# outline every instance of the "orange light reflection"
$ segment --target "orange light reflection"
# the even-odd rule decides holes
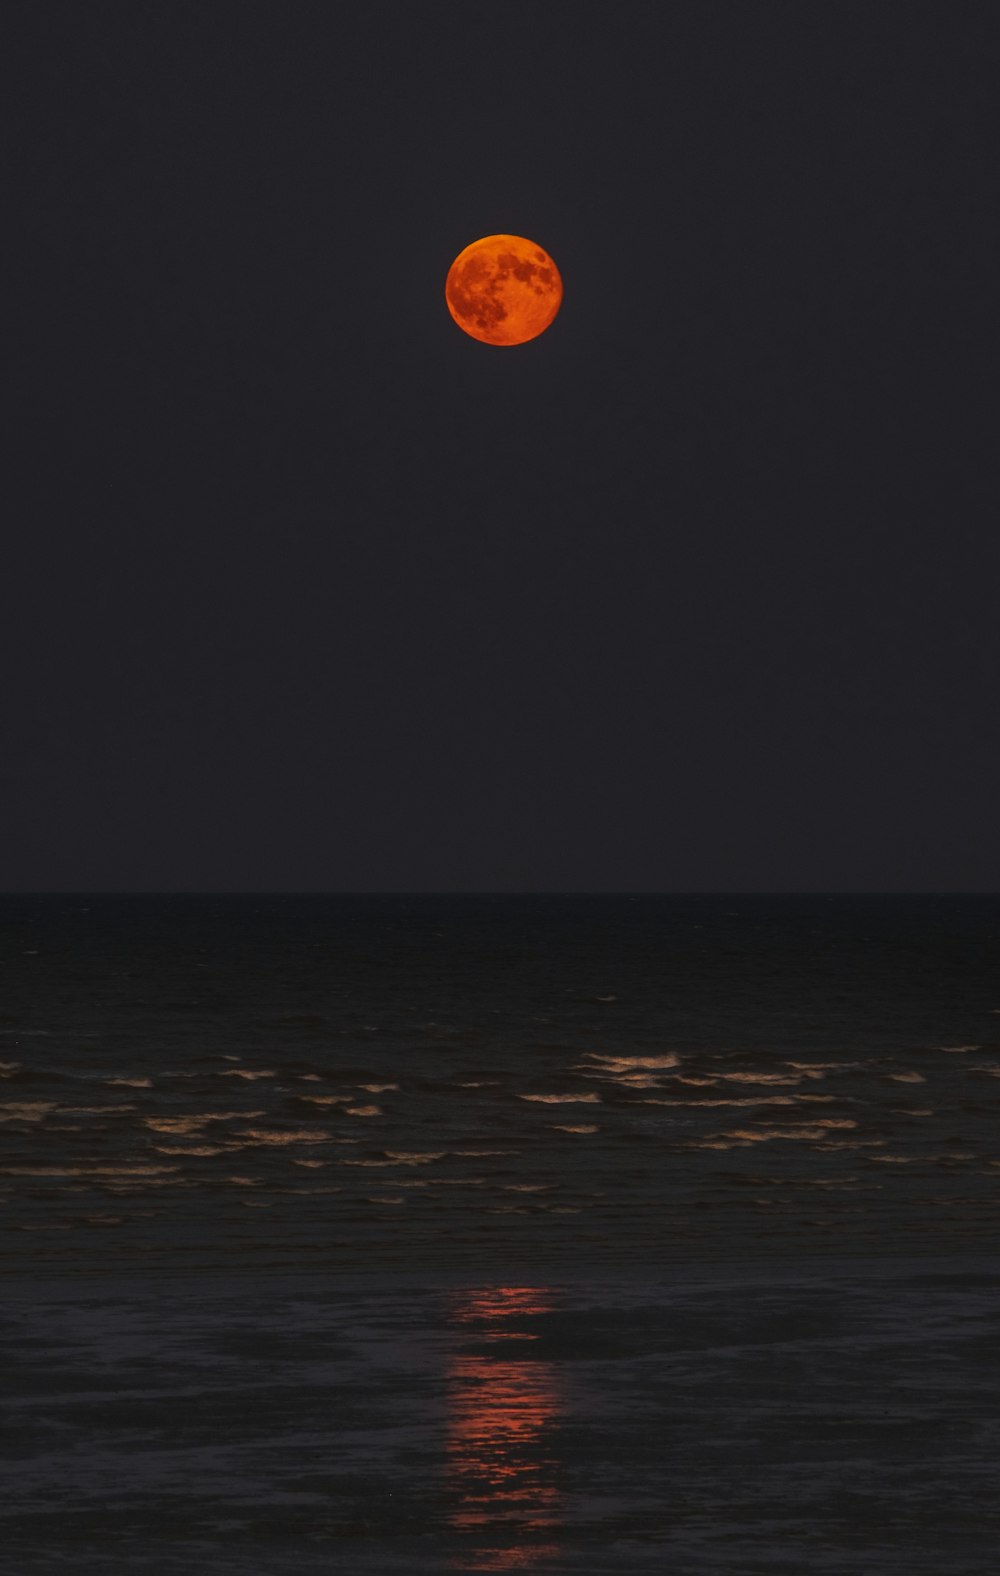
[[[447,1446],[448,1477],[455,1503],[448,1520],[455,1531],[481,1535],[498,1534],[502,1542],[462,1552],[460,1563],[467,1568],[486,1571],[522,1570],[559,1553],[554,1543],[537,1541],[559,1523],[559,1492],[552,1480],[555,1466],[549,1431],[564,1409],[557,1372],[550,1362],[511,1358],[511,1342],[535,1340],[533,1332],[508,1328],[511,1322],[552,1309],[551,1294],[539,1288],[508,1287],[459,1293],[452,1302],[451,1322],[462,1339],[504,1343],[496,1355],[453,1353],[447,1364],[448,1401]],[[508,1541],[516,1531],[518,1543]]]

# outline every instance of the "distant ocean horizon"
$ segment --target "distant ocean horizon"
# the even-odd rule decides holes
[[[681,1254],[937,1251],[995,1239],[1000,1215],[1000,898],[987,895],[149,895],[6,895],[0,898],[0,1177],[7,1262],[35,1264],[288,1267],[302,1261],[358,1271],[478,1262],[619,1264]]]

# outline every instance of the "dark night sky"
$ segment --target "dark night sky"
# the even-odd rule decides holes
[[[8,0],[0,37],[15,193],[3,210],[9,263],[4,364],[15,394],[4,447],[0,887],[19,889],[621,890],[996,889],[1000,886],[998,491],[996,480],[996,5],[903,0],[505,1],[499,5],[237,0]],[[480,346],[454,328],[443,302],[444,273],[464,244],[496,230],[525,234],[551,251],[566,282],[562,314],[541,340],[510,351]]]

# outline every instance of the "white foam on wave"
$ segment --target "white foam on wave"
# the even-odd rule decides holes
[[[789,1106],[798,1103],[798,1097],[787,1095],[762,1095],[740,1098],[688,1099],[650,1098],[638,1103],[645,1105],[664,1106],[683,1109],[694,1108],[735,1108],[769,1106]]]
[[[198,1133],[205,1123],[233,1120],[251,1120],[265,1116],[266,1112],[262,1110],[218,1112],[199,1112],[170,1117],[146,1117],[142,1119],[145,1126],[154,1131],[170,1134]]]
[[[551,1104],[586,1103],[601,1103],[601,1096],[593,1092],[574,1092],[561,1094],[519,1094],[518,1098],[524,1101]]]
[[[727,1082],[732,1082],[768,1086],[796,1086],[802,1081],[802,1076],[815,1076],[822,1077],[822,1073],[814,1074],[807,1072],[798,1076],[790,1076],[782,1073],[750,1072],[737,1071],[720,1074],[722,1079]]]
[[[322,1129],[314,1129],[287,1131],[277,1131],[266,1129],[251,1128],[238,1130],[236,1136],[244,1141],[245,1148],[255,1145],[282,1147],[293,1144],[312,1144],[325,1142],[331,1135]]]
[[[673,1052],[654,1055],[623,1056],[592,1052],[587,1054],[590,1060],[598,1062],[606,1069],[620,1071],[665,1069],[678,1066],[681,1060],[680,1056]]]
[[[813,1122],[807,1126],[771,1127],[731,1130],[713,1136],[748,1143],[769,1142],[779,1140],[806,1141],[826,1138],[830,1129],[852,1129],[857,1127],[857,1123],[850,1119],[826,1119]]]

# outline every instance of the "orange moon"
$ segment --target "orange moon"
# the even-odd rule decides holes
[[[552,323],[562,303],[562,280],[556,265],[545,250],[532,241],[515,235],[497,234],[473,242],[460,253],[448,270],[445,291],[447,305],[452,318],[465,333],[484,343],[499,346],[519,345],[537,337]]]

